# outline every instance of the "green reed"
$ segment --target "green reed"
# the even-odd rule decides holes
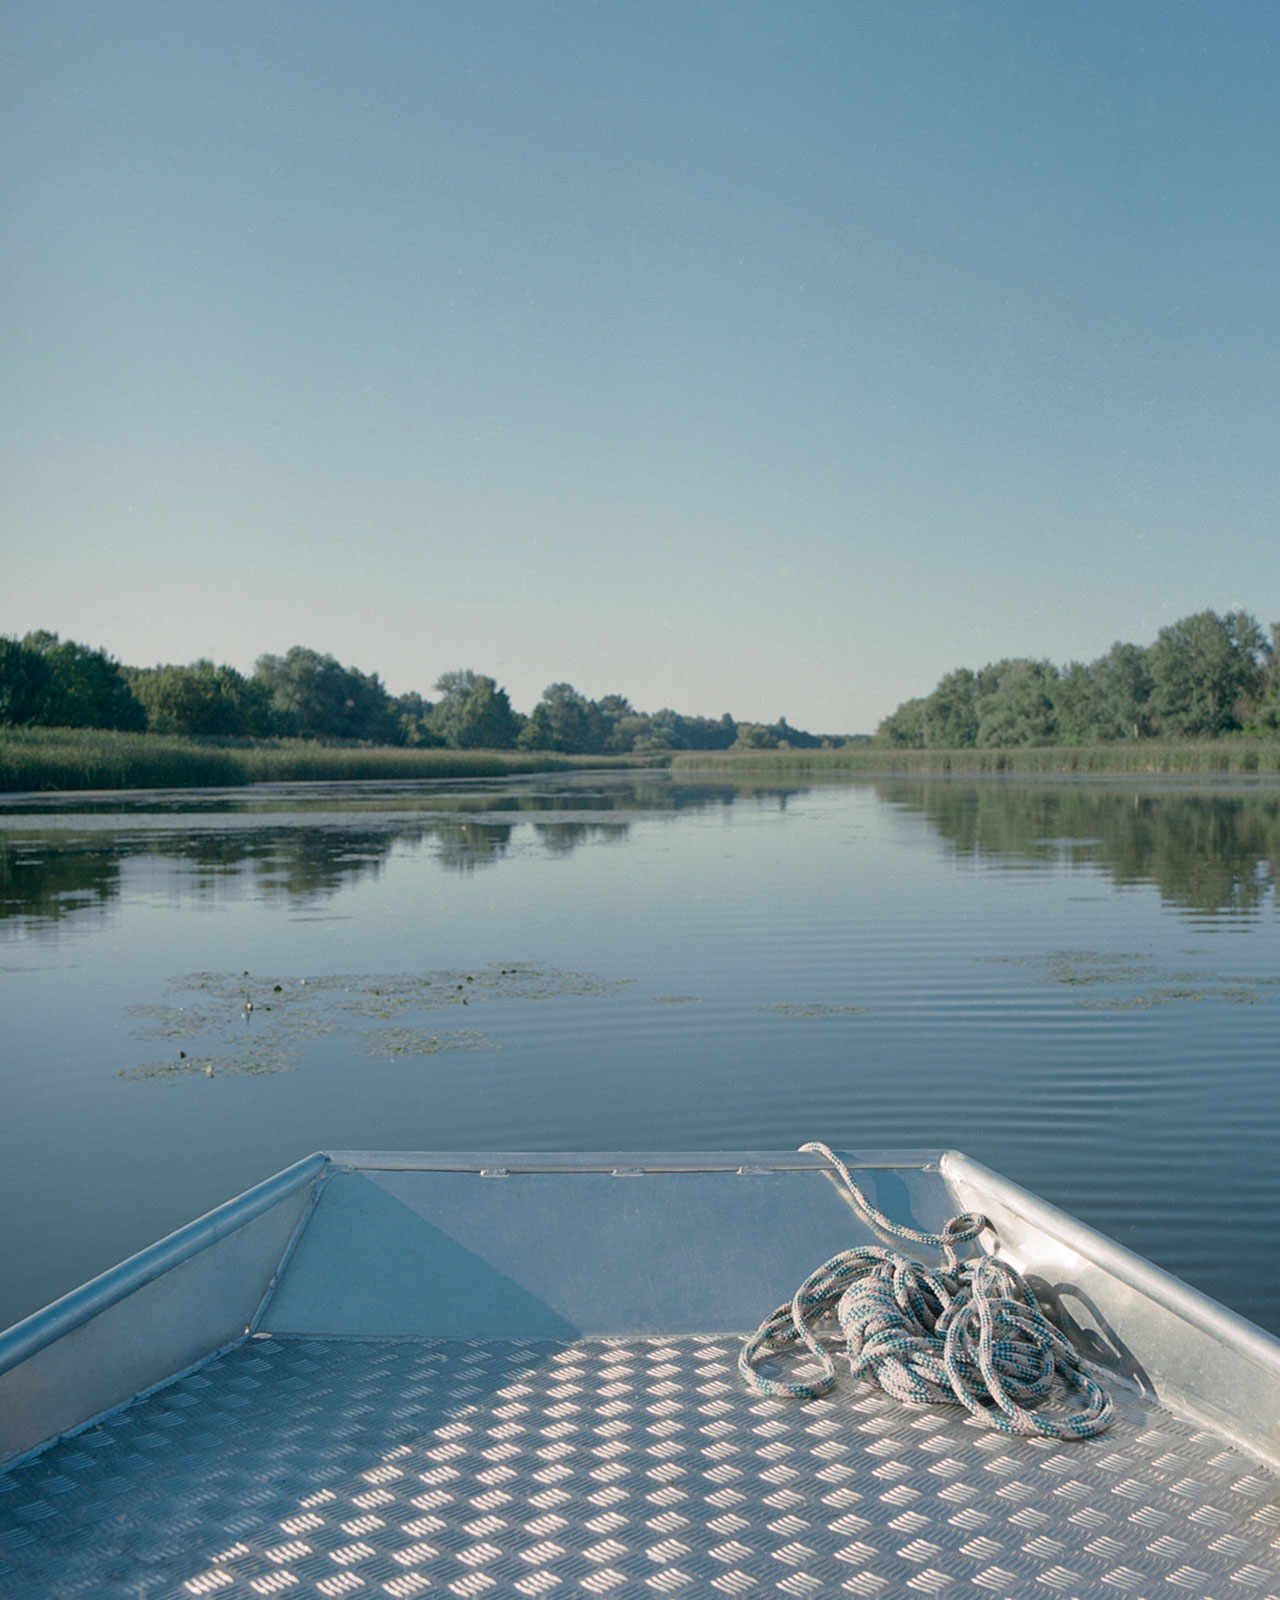
[[[155,735],[84,729],[0,728],[0,792],[236,786],[259,782],[402,780],[499,777],[581,768],[672,766],[673,770],[752,774],[1099,774],[1280,774],[1280,739],[1231,738],[1202,742],[1150,741],[1094,746],[1003,749],[921,750],[862,745],[825,750],[720,751],[613,757],[536,752],[323,744],[308,740],[200,741]]]
[[[979,774],[1028,773],[1065,774],[1280,774],[1280,739],[1226,739],[1211,742],[1141,741],[1092,746],[995,749],[926,750],[864,745],[825,750],[774,750],[677,753],[672,762],[673,771],[707,770],[820,774],[827,773]]]
[[[0,791],[46,791],[230,785],[243,782],[232,753],[174,738],[85,729],[0,728]]]
[[[651,758],[569,756],[545,752],[498,751],[331,745],[302,740],[242,741],[199,741],[154,735],[78,729],[4,728],[0,730],[0,792],[57,791],[242,785],[259,782],[391,780],[498,777],[585,767],[655,765]]]

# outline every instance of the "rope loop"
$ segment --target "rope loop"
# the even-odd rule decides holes
[[[789,1304],[776,1309],[744,1345],[739,1358],[739,1373],[758,1391],[771,1397],[813,1399],[829,1393],[838,1381],[832,1352],[816,1331],[818,1323],[834,1319],[840,1329],[850,1370],[906,1403],[958,1403],[989,1425],[1007,1433],[1066,1439],[1092,1438],[1109,1427],[1113,1408],[1109,1396],[1084,1369],[1074,1349],[1044,1313],[1026,1281],[1011,1266],[986,1253],[961,1262],[956,1249],[990,1228],[989,1220],[977,1212],[957,1215],[935,1235],[892,1222],[871,1205],[842,1160],[824,1144],[808,1143],[800,1150],[825,1156],[857,1207],[879,1231],[940,1250],[943,1264],[935,1269],[882,1246],[865,1246],[835,1255],[806,1278]],[[759,1371],[762,1361],[792,1352],[801,1344],[817,1363],[819,1376],[788,1381]],[[1038,1408],[1063,1393],[1085,1399],[1078,1411],[1045,1415]]]

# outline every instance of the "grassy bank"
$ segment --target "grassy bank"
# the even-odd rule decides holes
[[[1007,773],[1078,774],[1280,774],[1280,739],[1230,739],[1200,742],[1149,741],[1091,746],[1000,749],[921,750],[876,746],[859,746],[829,750],[777,750],[679,753],[673,758],[672,770],[795,774],[998,774]]]
[[[257,782],[395,780],[493,777],[586,767],[655,765],[653,759],[605,758],[530,752],[324,745],[304,740],[202,742],[151,735],[92,730],[0,728],[0,792],[53,791],[243,785]]]
[[[326,745],[304,740],[204,741],[93,730],[0,728],[0,792],[237,786],[260,782],[478,778],[586,768],[670,766],[679,773],[710,771],[726,775],[987,774],[1280,774],[1280,739],[1229,739],[1192,743],[1155,741],[1073,748],[929,750],[860,746],[830,750],[774,750],[676,753],[673,757],[601,757],[532,752]]]

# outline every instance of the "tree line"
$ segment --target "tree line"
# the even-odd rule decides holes
[[[903,747],[945,749],[1096,744],[1139,739],[1212,739],[1236,732],[1273,735],[1280,731],[1280,624],[1272,624],[1268,640],[1255,618],[1242,609],[1220,615],[1208,609],[1164,627],[1148,647],[1117,641],[1106,655],[1088,664],[1073,661],[1063,668],[1032,658],[1004,659],[975,671],[963,667],[944,676],[930,695],[901,703],[877,728],[876,742]]]
[[[667,708],[651,713],[640,712],[619,693],[592,701],[567,683],[551,684],[528,716],[516,711],[494,678],[468,670],[446,672],[435,682],[432,701],[415,692],[391,696],[378,677],[303,646],[259,658],[251,676],[204,658],[188,665],[122,666],[104,651],[37,630],[21,639],[0,635],[0,726],[101,728],[203,739],[301,738],[321,741],[610,755],[739,748],[810,748],[824,743],[819,737],[791,727],[784,717],[770,725],[686,715]]]

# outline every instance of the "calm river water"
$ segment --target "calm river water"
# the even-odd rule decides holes
[[[956,1146],[1088,1221],[1272,1330],[1280,1331],[1280,929],[1274,885],[1280,858],[1280,790],[1273,786],[949,780],[754,785],[653,774],[581,774],[508,783],[267,787],[236,792],[0,799],[0,1207],[0,1327],[313,1149],[788,1149],[811,1137],[862,1151]]]

